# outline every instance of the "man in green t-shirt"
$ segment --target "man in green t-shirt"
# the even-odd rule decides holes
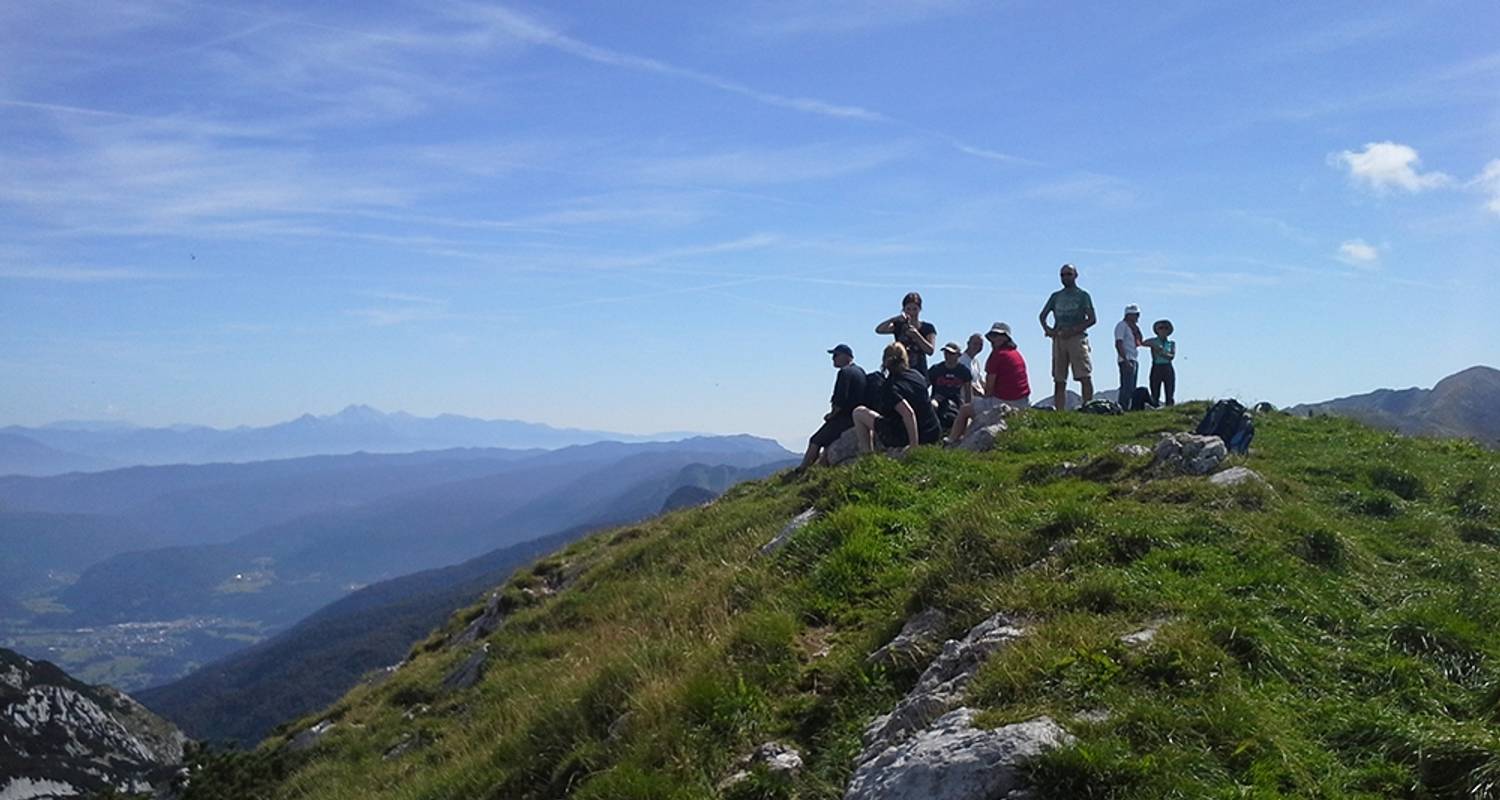
[[[1063,264],[1059,274],[1063,288],[1051,294],[1039,317],[1045,335],[1052,339],[1052,367],[1054,383],[1054,410],[1065,410],[1067,377],[1070,366],[1075,380],[1080,382],[1083,403],[1088,403],[1093,397],[1090,348],[1086,330],[1098,322],[1090,295],[1076,285],[1078,271],[1072,264]],[[1050,326],[1047,317],[1050,312],[1054,318]]]

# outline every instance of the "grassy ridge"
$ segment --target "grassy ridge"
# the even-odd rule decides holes
[[[1146,481],[1144,461],[1114,452],[1117,443],[1151,443],[1159,431],[1190,429],[1201,405],[1113,418],[1033,413],[1016,421],[995,452],[977,456],[925,447],[902,462],[878,458],[796,479],[785,475],[737,487],[715,504],[593,537],[527,570],[506,589],[517,598],[566,564],[586,567],[571,589],[521,608],[491,640],[490,669],[473,689],[444,694],[438,683],[467,653],[442,647],[437,631],[389,684],[356,689],[323,715],[339,723],[310,755],[293,755],[275,738],[252,755],[205,758],[187,797],[389,798],[713,798],[738,757],[769,738],[801,749],[808,767],[788,785],[760,776],[729,791],[733,797],[840,797],[865,723],[890,707],[915,680],[918,668],[883,670],[864,661],[914,611],[935,606],[950,613],[952,635],[1002,609],[1029,619],[1033,635],[988,662],[970,687],[968,702],[995,726],[1046,711],[1080,740],[1033,765],[1043,797],[1492,797],[1500,779],[1500,602],[1493,590],[1500,565],[1500,457],[1462,442],[1402,439],[1341,420],[1264,416],[1253,454],[1242,461],[1271,482],[1222,489],[1192,477]],[[788,518],[810,505],[824,512],[775,557],[757,554]],[[1119,638],[1152,622],[1160,631],[1147,646],[1126,646]],[[448,633],[478,614],[477,606],[450,619]],[[399,758],[382,757],[403,740],[417,745]],[[1065,477],[1056,468],[1065,460],[1081,466]]]

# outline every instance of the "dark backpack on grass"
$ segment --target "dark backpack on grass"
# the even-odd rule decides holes
[[[1246,453],[1255,434],[1254,423],[1250,412],[1236,400],[1226,399],[1214,403],[1205,415],[1195,432],[1199,435],[1211,435],[1221,437],[1229,451],[1237,453]]]
[[[1137,387],[1132,395],[1131,410],[1139,411],[1148,408],[1155,408],[1159,406],[1153,400],[1148,388],[1142,387]]]
[[[1122,407],[1115,401],[1103,398],[1096,398],[1085,404],[1078,411],[1089,414],[1114,415],[1119,415],[1124,413]]]

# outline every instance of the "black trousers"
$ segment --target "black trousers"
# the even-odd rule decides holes
[[[1165,364],[1153,364],[1149,376],[1150,389],[1154,404],[1161,404],[1161,390],[1165,387],[1165,405],[1170,406],[1174,405],[1175,385],[1175,369],[1171,363]]]

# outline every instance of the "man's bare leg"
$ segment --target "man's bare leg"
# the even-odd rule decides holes
[[[1057,411],[1061,411],[1065,410],[1066,396],[1066,381],[1062,382],[1055,382],[1054,387],[1054,399],[1053,410]]]
[[[1085,378],[1080,380],[1082,397],[1082,401],[1085,405],[1092,400],[1094,392],[1092,378]]]
[[[973,408],[972,404],[965,404],[961,408],[956,417],[950,431],[949,438],[949,442],[957,442],[961,440],[965,434],[969,423],[973,416]]]

